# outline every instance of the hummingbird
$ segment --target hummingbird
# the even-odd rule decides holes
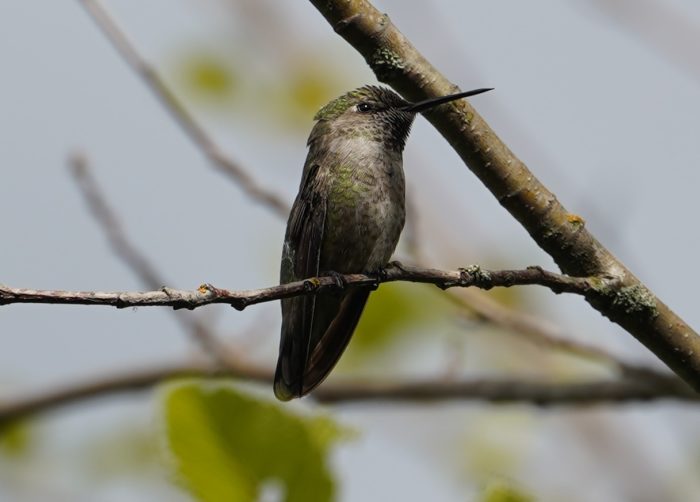
[[[340,274],[364,273],[377,274],[386,266],[397,245],[405,220],[405,183],[402,153],[416,114],[448,102],[486,92],[492,88],[482,88],[411,103],[385,87],[367,85],[346,93],[323,106],[314,117],[315,122],[307,142],[308,150],[298,194],[289,215],[282,253],[280,279],[282,284],[323,275],[333,275],[340,281]],[[347,287],[338,294],[308,295],[281,300],[282,320],[279,354],[274,381],[274,393],[279,400],[286,401],[306,395],[327,377],[345,350],[359,321],[370,292],[368,288]]]

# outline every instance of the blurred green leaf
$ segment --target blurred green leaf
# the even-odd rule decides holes
[[[348,350],[349,358],[365,355],[364,353],[382,348],[392,341],[395,336],[402,333],[408,328],[421,324],[434,325],[434,321],[448,316],[455,310],[450,302],[438,291],[420,284],[400,283],[386,283],[371,294],[358,326]]]
[[[31,444],[32,435],[27,421],[23,420],[14,420],[9,422],[0,424],[0,451],[10,456],[19,456],[27,452]]]
[[[263,483],[276,482],[281,485],[285,500],[289,502],[331,501],[334,494],[334,484],[326,459],[333,444],[346,434],[329,418],[300,416],[289,412],[286,406],[246,395],[231,385],[201,381],[191,381],[177,385],[169,390],[164,400],[167,443],[172,454],[177,474],[186,487],[200,500],[209,502],[257,500]]]
[[[111,429],[105,434],[89,438],[86,444],[83,456],[92,479],[101,478],[110,478],[116,475],[149,474],[155,469],[161,468],[160,445],[152,424],[122,423],[120,427]]]
[[[304,65],[306,66],[296,67],[289,81],[289,95],[291,100],[304,118],[312,117],[320,108],[332,99],[336,97],[337,91],[333,92],[337,87],[336,83],[331,77],[334,73],[331,68],[323,68],[316,66]]]
[[[490,484],[484,491],[481,498],[482,502],[533,502],[536,500],[531,496],[521,491],[510,484],[503,481],[499,481]]]
[[[531,446],[533,436],[532,430],[536,425],[535,417],[526,409],[515,409],[506,414],[495,411],[484,411],[471,422],[464,438],[464,451],[466,455],[467,467],[472,475],[483,477],[498,473],[502,475],[517,472],[522,463],[522,459]]]
[[[509,288],[496,288],[483,292],[488,296],[495,300],[499,303],[508,307],[515,308],[520,308],[527,307],[530,303],[531,296],[526,293],[525,288],[519,288],[511,287]]]
[[[231,99],[237,83],[237,78],[229,63],[224,59],[213,53],[197,52],[184,57],[180,62],[180,77],[184,84],[187,91],[196,98],[219,101]]]
[[[342,93],[344,89],[339,75],[342,70],[336,67],[333,63],[316,54],[305,54],[305,59],[289,63],[282,71],[277,82],[271,82],[269,88],[263,90],[267,94],[258,96],[258,100],[271,115],[277,125],[292,129],[305,137],[308,133],[312,118],[320,108],[328,102]]]

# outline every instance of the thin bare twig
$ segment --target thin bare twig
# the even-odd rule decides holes
[[[231,177],[240,188],[252,199],[266,206],[276,214],[286,218],[290,207],[280,196],[260,184],[241,166],[226,155],[210,137],[205,130],[187,110],[155,70],[136,50],[127,37],[119,28],[105,9],[96,0],[78,0],[124,60],[143,80],[183,130],[200,149],[213,165],[223,173]]]
[[[463,314],[519,334],[535,344],[615,367],[624,373],[636,372],[642,368],[627,363],[600,348],[566,338],[560,327],[528,313],[519,311],[499,303],[482,290],[476,289],[461,289],[448,292],[446,298],[459,308]],[[414,263],[425,263],[425,257],[417,223],[417,212],[412,199],[407,198],[407,223],[403,234],[406,252]]]
[[[150,289],[161,288],[166,282],[156,268],[129,240],[117,216],[108,204],[105,197],[91,172],[86,157],[81,154],[74,154],[69,160],[69,167],[91,214],[104,232],[112,249],[116,254],[136,275],[145,286]],[[211,357],[220,364],[227,366],[235,365],[234,357],[230,349],[220,342],[202,320],[176,315],[177,320],[196,343]]]
[[[487,289],[520,285],[541,285],[557,293],[567,292],[586,296],[604,294],[607,282],[599,278],[589,278],[571,277],[546,271],[538,267],[531,267],[520,270],[485,270],[475,265],[454,271],[447,271],[402,265],[395,261],[377,275],[352,274],[315,277],[300,281],[253,290],[231,291],[203,283],[197,290],[178,290],[165,287],[157,291],[137,292],[105,292],[83,291],[37,290],[0,286],[0,305],[20,303],[68,304],[113,306],[118,308],[159,306],[192,309],[212,304],[228,304],[241,311],[250,305],[303,295],[329,293],[351,287],[376,288],[380,283],[402,281],[433,284],[443,289],[454,287],[476,287]]]
[[[106,202],[105,197],[90,170],[87,159],[83,154],[75,153],[68,160],[68,165],[75,181],[88,207],[90,213],[95,219],[103,230],[110,246],[115,253],[128,267],[132,269],[147,288],[155,289],[164,285],[166,281],[159,273],[154,266],[128,239],[119,219]]]
[[[479,400],[495,403],[524,403],[542,406],[557,405],[585,405],[609,403],[620,403],[669,399],[692,402],[700,402],[700,397],[675,377],[670,376],[652,381],[637,381],[630,379],[574,383],[558,383],[508,379],[481,379],[462,381],[430,380],[395,382],[358,381],[342,383],[328,382],[314,391],[310,398],[321,402],[338,403],[361,401],[390,401],[419,402],[453,400]],[[235,378],[267,384],[272,382],[272,373],[260,367],[250,366],[234,369],[221,367],[205,360],[153,365],[143,369],[133,369],[120,373],[82,380],[81,382],[0,403],[0,424],[44,413],[66,405],[121,392],[141,391],[175,378],[194,377],[216,377]]]
[[[472,289],[464,289],[453,291],[446,297],[466,311],[471,312],[478,318],[484,318],[488,321],[503,328],[512,330],[531,342],[537,345],[560,351],[613,367],[626,376],[643,375],[649,372],[658,376],[658,372],[646,366],[641,366],[627,362],[599,347],[591,345],[565,337],[562,328],[555,324],[533,315],[504,306],[488,296],[484,291]]]

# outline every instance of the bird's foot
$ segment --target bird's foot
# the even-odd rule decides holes
[[[347,282],[345,279],[344,275],[332,270],[328,271],[321,273],[322,276],[327,276],[333,279],[335,287],[339,291],[344,291],[347,286]]]
[[[394,260],[394,261],[389,262],[385,268],[387,269],[394,268],[399,269],[397,270],[405,271],[404,265],[399,261],[398,260]]]
[[[401,268],[400,262],[396,261],[388,263],[385,267],[381,267],[371,272],[368,272],[366,275],[373,277],[375,279],[373,284],[370,287],[371,290],[376,290],[382,282],[386,282],[389,278],[389,270],[396,267]]]

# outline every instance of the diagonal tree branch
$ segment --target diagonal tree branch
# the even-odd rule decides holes
[[[430,111],[426,116],[497,199],[523,226],[539,246],[552,257],[564,273],[574,276],[604,276],[616,278],[615,286],[598,295],[588,295],[587,299],[592,306],[632,334],[696,390],[700,391],[700,336],[662,302],[588,231],[582,218],[569,212],[557,199],[508,148],[484,120],[465,99]],[[458,89],[431,65],[393,24],[387,16],[381,13],[366,0],[310,0],[335,30],[360,53],[380,80],[389,84],[411,101],[448,94]]]
[[[276,214],[286,218],[290,207],[281,197],[260,184],[241,166],[226,155],[209,136],[205,130],[187,110],[154,69],[135,49],[126,36],[113,21],[109,15],[96,0],[78,0],[124,60],[142,79],[161,102],[182,129],[201,150],[213,166],[233,179],[238,186],[252,199],[266,206]]]

